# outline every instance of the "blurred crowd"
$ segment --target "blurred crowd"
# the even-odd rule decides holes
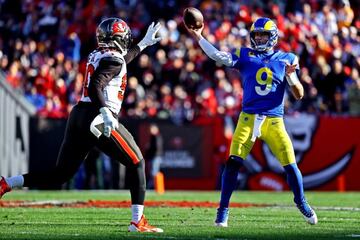
[[[241,77],[237,71],[218,65],[204,54],[196,42],[187,33],[182,23],[182,13],[185,7],[192,6],[199,8],[203,13],[206,23],[203,35],[219,49],[227,51],[244,46],[250,46],[248,30],[255,19],[261,16],[269,17],[275,21],[279,29],[279,40],[278,49],[293,52],[299,56],[301,69],[300,78],[305,90],[304,100],[296,102],[288,93],[285,101],[286,113],[306,112],[318,114],[345,115],[360,116],[360,5],[359,1],[337,0],[319,1],[311,0],[305,1],[299,0],[253,1],[243,0],[203,1],[149,0],[145,1],[131,0],[87,0],[77,1],[55,0],[5,0],[0,2],[0,68],[5,74],[7,82],[17,91],[22,92],[29,101],[36,106],[39,116],[53,118],[66,118],[71,109],[81,96],[87,57],[90,52],[96,48],[95,30],[99,22],[106,17],[120,17],[128,23],[132,30],[135,44],[143,37],[149,24],[153,21],[161,21],[164,27],[159,31],[163,39],[160,43],[145,50],[128,67],[128,84],[121,115],[138,118],[153,117],[172,120],[176,123],[188,122],[199,116],[223,116],[237,117],[241,110],[242,92]]]

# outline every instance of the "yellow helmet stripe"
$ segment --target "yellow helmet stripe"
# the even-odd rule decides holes
[[[250,31],[253,31],[255,27],[254,25],[256,24],[254,22],[251,26]]]
[[[264,30],[270,31],[272,29],[274,25],[273,21],[270,20],[266,22],[264,26]]]

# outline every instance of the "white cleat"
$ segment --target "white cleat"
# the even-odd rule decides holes
[[[303,202],[297,205],[297,207],[303,216],[306,222],[312,225],[314,225],[318,223],[318,219],[316,214],[315,212],[306,201]]]
[[[216,222],[215,221],[214,226],[219,227],[228,227],[228,223],[226,222]]]
[[[219,227],[228,227],[228,222],[229,208],[218,208],[217,210],[217,214],[216,219],[214,223],[214,226]]]
[[[303,215],[304,218],[306,222],[312,225],[314,225],[318,223],[318,219],[316,214],[314,210],[313,212],[313,216],[309,217],[307,217]]]

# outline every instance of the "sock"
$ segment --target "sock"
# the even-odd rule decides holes
[[[5,178],[6,183],[10,186],[11,189],[19,187],[23,187],[24,181],[24,177],[21,175],[19,175],[17,176]]]
[[[284,166],[285,171],[287,175],[287,180],[289,185],[293,192],[294,196],[294,201],[297,205],[298,204],[302,202],[305,201],[304,191],[303,188],[303,184],[302,175],[296,163],[294,163]]]
[[[133,205],[131,206],[132,216],[132,222],[138,223],[140,220],[143,214],[144,206],[145,205]]]
[[[235,156],[231,156],[226,164],[226,165],[222,175],[221,194],[220,204],[220,208],[228,208],[231,196],[236,187],[237,183],[237,178],[239,171],[239,170],[243,163],[243,159],[239,157]]]

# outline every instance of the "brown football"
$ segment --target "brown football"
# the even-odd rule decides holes
[[[189,7],[185,9],[183,13],[183,20],[185,24],[188,28],[194,29],[198,29],[202,27],[204,19],[202,13],[197,9],[193,7]]]

